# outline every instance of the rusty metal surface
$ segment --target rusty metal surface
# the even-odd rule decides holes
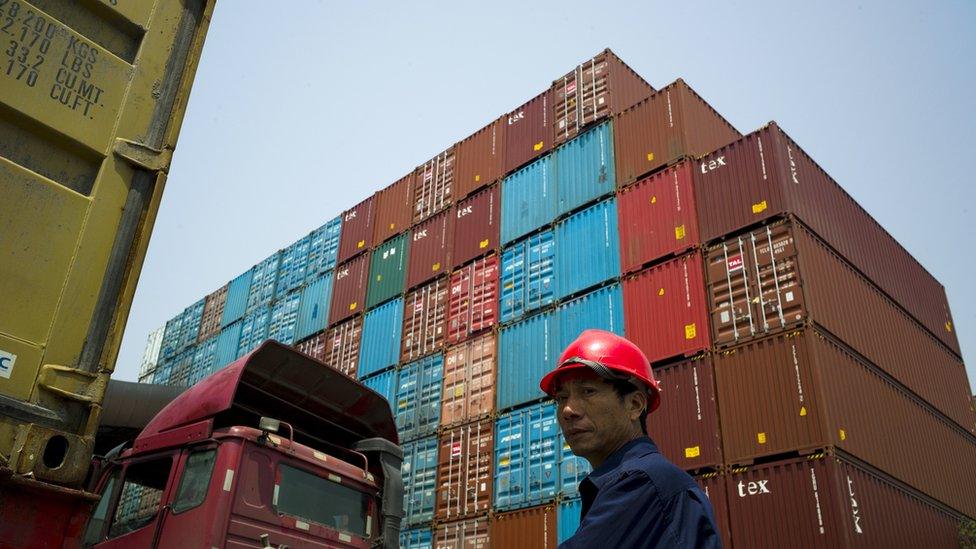
[[[228,285],[225,285],[206,297],[197,339],[197,343],[205,341],[211,337],[218,335],[221,330],[221,322],[228,293]]]
[[[449,344],[455,344],[466,339],[472,335],[481,332],[494,326],[498,318],[499,288],[499,258],[496,254],[477,259],[453,272],[450,279],[450,294],[449,298],[447,335]]]
[[[325,330],[322,342],[322,356],[320,360],[349,377],[356,379],[362,331],[363,317],[358,316]]]
[[[463,198],[482,187],[490,184],[501,178],[505,174],[504,161],[504,148],[505,140],[504,131],[507,125],[507,116],[497,119],[457,144],[457,152],[456,189],[455,196],[459,199]]]
[[[341,264],[353,257],[368,250],[372,245],[373,219],[375,214],[374,205],[374,197],[371,196],[342,214],[341,234],[337,262]]]
[[[648,417],[648,432],[665,456],[680,468],[691,471],[719,467],[723,463],[718,411],[712,360],[709,355],[654,368],[655,377],[659,380],[662,391],[661,407]]]
[[[435,518],[440,521],[455,520],[485,514],[491,509],[492,499],[493,475],[493,438],[494,426],[492,420],[482,420],[442,431],[439,438],[436,505]]]
[[[487,254],[499,248],[500,212],[500,185],[494,185],[489,188],[482,190],[462,201],[458,202],[455,215],[454,232],[451,260],[453,266],[463,265],[473,259]]]
[[[438,523],[434,528],[434,549],[490,549],[492,546],[489,535],[489,520],[487,514],[480,517],[451,522]]]
[[[329,322],[330,326],[359,313],[365,309],[365,302],[368,283],[368,274],[370,262],[370,254],[366,253],[359,256],[345,264],[337,266],[334,276],[332,299],[330,307]]]
[[[374,202],[376,211],[373,226],[372,241],[374,245],[378,245],[388,239],[393,237],[409,228],[412,221],[411,210],[414,204],[413,189],[414,173],[412,172],[387,187],[377,192],[374,196]]]
[[[449,149],[439,154],[416,169],[414,173],[414,195],[412,221],[416,224],[451,205],[455,199],[453,193],[456,158],[456,148],[453,144]]]
[[[504,173],[509,173],[538,157],[548,152],[552,147],[552,131],[549,112],[551,106],[550,91],[546,90],[523,105],[517,108],[502,118],[505,125],[505,151]]]
[[[494,547],[529,548],[557,548],[557,518],[556,505],[551,503],[546,505],[492,515],[490,529],[490,538]]]
[[[404,301],[403,328],[402,334],[401,361],[406,362],[412,361],[437,351],[444,346],[446,339],[446,316],[449,284],[446,277],[441,277],[406,294]]]
[[[406,285],[407,288],[413,288],[425,282],[450,271],[450,263],[451,241],[453,237],[455,220],[454,208],[450,208],[415,226],[411,233],[411,237]]]
[[[441,402],[441,426],[449,426],[476,421],[490,416],[495,408],[495,379],[497,367],[496,335],[490,332],[447,349],[445,355],[443,387]]]

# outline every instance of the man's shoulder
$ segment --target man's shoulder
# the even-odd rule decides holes
[[[635,455],[621,464],[620,472],[622,477],[634,475],[640,478],[645,478],[647,483],[662,497],[669,497],[683,492],[689,489],[698,487],[692,477],[669,461],[663,455],[656,451],[650,451]]]

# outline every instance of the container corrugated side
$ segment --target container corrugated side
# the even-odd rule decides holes
[[[559,462],[559,483],[558,494],[560,498],[575,497],[579,496],[579,483],[593,470],[589,463],[585,458],[575,455],[565,438],[560,430],[559,442],[561,446]]]
[[[343,263],[355,256],[369,249],[372,244],[373,222],[375,213],[373,196],[366,199],[342,214],[341,233],[337,259],[337,263]]]
[[[188,386],[192,386],[213,373],[219,368],[216,362],[216,349],[218,341],[218,337],[213,337],[201,343],[195,348],[191,374],[188,379]]]
[[[450,262],[451,242],[453,237],[454,217],[454,209],[448,209],[415,226],[411,234],[407,280],[407,287],[412,288],[450,271]]]
[[[369,311],[364,315],[363,332],[359,362],[359,377],[365,377],[396,365],[400,355],[402,320],[404,302],[402,298],[397,298]]]
[[[557,148],[553,154],[553,162],[556,184],[556,215],[560,216],[596,199],[613,193],[616,188],[612,123],[608,121],[583,133]]]
[[[139,372],[140,383],[144,377],[153,373],[159,362],[162,346],[162,342],[165,331],[165,325],[149,333]],[[147,382],[152,382],[150,377]]]
[[[301,291],[300,303],[295,331],[295,340],[300,340],[306,338],[310,335],[325,329],[328,323],[328,316],[332,293],[333,277],[333,272],[326,272],[316,279],[308,283]]]
[[[562,543],[574,535],[579,527],[581,519],[582,503],[579,497],[569,499],[561,500],[558,505],[557,525],[558,531],[557,543]]]
[[[443,375],[443,355],[437,354],[403,365],[398,374],[395,415],[398,433],[401,440],[411,440],[430,435],[436,431],[440,422],[440,417]]]
[[[560,349],[556,348],[557,334],[557,320],[552,312],[544,312],[504,328],[499,332],[498,353],[497,395],[496,406],[497,410],[505,410],[530,401],[545,397],[538,384],[540,379],[552,369]]]
[[[452,266],[462,265],[477,257],[483,256],[498,249],[499,245],[500,191],[498,184],[482,190],[457,203],[455,213],[454,230],[452,246],[450,257]]]
[[[470,549],[487,549],[491,547],[489,532],[489,519],[486,515],[481,517],[437,524],[434,529],[434,549],[455,549],[459,548]]]
[[[296,291],[284,296],[273,304],[268,332],[268,338],[278,341],[284,344],[289,345],[296,340],[296,326],[299,314],[302,292]]]
[[[652,363],[678,356],[689,356],[709,348],[711,344],[708,303],[705,290],[703,261],[701,252],[695,251],[649,268],[625,279],[623,283],[623,300],[627,337],[640,347]]]
[[[557,513],[555,504],[551,503],[541,506],[493,515],[490,524],[490,537],[495,547],[530,547],[543,548],[556,547],[557,539]]]
[[[246,311],[249,313],[257,308],[270,304],[275,297],[275,292],[277,281],[280,257],[280,252],[276,252],[252,268],[252,278],[247,300],[247,306]]]
[[[307,277],[308,257],[310,246],[310,235],[306,235],[281,251],[279,269],[275,295],[280,296],[304,284]]]
[[[505,132],[505,150],[504,173],[508,173],[518,168],[549,151],[552,146],[552,130],[549,111],[551,102],[548,89],[531,100],[506,115],[503,119],[506,125]]]
[[[358,316],[328,329],[324,334],[324,347],[321,361],[344,374],[354,379],[356,378],[362,333],[363,317]]]
[[[215,352],[215,362],[218,368],[231,363],[239,357],[240,340],[243,322],[237,322],[228,326],[224,327],[217,339],[218,340]]]
[[[454,200],[453,188],[456,158],[456,148],[452,144],[450,148],[418,167],[414,173],[413,223],[419,223],[434,214],[450,206]]]
[[[509,175],[501,182],[501,213],[500,242],[505,245],[551,222],[556,216],[556,189],[552,155],[547,155]]]
[[[416,527],[402,530],[400,534],[400,549],[432,549],[433,539],[433,532],[431,528],[427,527]]]
[[[336,268],[334,277],[332,298],[330,303],[329,324],[333,325],[345,319],[358,314],[365,309],[365,302],[369,276],[370,254],[366,253],[359,256],[347,263]]]
[[[695,481],[708,498],[711,506],[723,547],[729,548],[733,547],[731,539],[731,528],[729,514],[728,487],[725,475],[715,472],[710,472],[693,477]]]
[[[408,244],[408,234],[405,233],[376,247],[371,254],[369,283],[367,288],[366,301],[366,308],[370,309],[402,293],[407,272]]]
[[[776,462],[734,471],[726,477],[732,540],[736,547],[779,549],[783,547],[818,547],[841,548],[870,547],[958,547],[959,516],[933,505],[923,497],[902,488],[888,479],[846,461],[827,456],[819,459],[802,458]]]
[[[560,430],[556,418],[556,407],[551,404],[538,404],[526,408],[522,408],[500,415],[496,423],[495,444],[495,467],[494,508],[501,511],[528,507],[554,500],[560,487],[559,462],[561,450]]]
[[[395,404],[397,385],[397,379],[398,371],[393,369],[360,378],[359,381],[365,386],[378,393],[386,399],[391,408],[391,412],[395,412]],[[407,443],[402,446],[406,447]]]
[[[493,413],[495,404],[495,378],[497,358],[496,335],[490,332],[446,350],[443,383],[441,419],[441,426],[450,426],[478,420],[489,416]]]
[[[492,183],[504,175],[504,130],[508,118],[502,116],[457,144],[456,196],[461,199],[484,186]]]
[[[487,513],[492,507],[493,467],[493,423],[490,419],[448,429],[441,432],[439,439],[440,444],[435,518],[439,521],[449,521]]]
[[[196,344],[198,339],[200,326],[205,305],[205,299],[201,299],[185,309],[183,313],[183,318],[181,324],[180,340],[178,346],[181,350],[192,346]]]
[[[712,358],[708,355],[655,368],[654,373],[660,384],[662,396],[661,405],[648,420],[648,433],[658,446],[662,454],[678,467],[687,471],[697,471],[720,467],[723,462],[721,433],[719,429],[719,411],[717,399]]]
[[[404,524],[412,526],[431,522],[433,518],[435,508],[439,446],[437,436],[433,436],[402,444],[404,459],[401,466],[404,488]]]
[[[556,349],[564,349],[586,329],[600,329],[624,336],[624,319],[623,296],[620,284],[615,283],[560,304],[556,310],[557,330]]]
[[[556,262],[556,296],[560,299],[575,294],[613,278],[620,277],[620,262],[616,199],[611,198],[581,211],[559,222],[555,228]]]
[[[161,345],[160,357],[166,359],[173,357],[179,352],[183,318],[183,312],[181,312],[167,321],[164,328],[164,333]]]
[[[324,357],[326,336],[325,332],[320,332],[297,342],[293,345],[297,350],[319,361],[323,361]]]
[[[449,283],[448,279],[441,277],[406,294],[404,303],[401,360],[405,362],[417,359],[442,349],[446,341],[446,321]]]
[[[333,270],[336,266],[342,226],[342,219],[340,215],[311,232],[309,236],[310,241],[306,273],[308,282],[314,280],[324,273]]]
[[[554,303],[556,299],[557,286],[556,271],[557,250],[554,231],[550,230],[532,236],[505,249],[502,254],[500,282],[500,321],[504,323],[519,319],[527,313]]]
[[[249,269],[248,271],[240,275],[228,283],[228,288],[227,297],[221,319],[221,327],[225,327],[243,318],[246,312],[248,299],[253,273],[253,269]]]
[[[221,320],[226,302],[228,286],[224,286],[208,295],[205,299],[205,303],[200,323],[197,341],[198,343],[206,340],[218,334],[221,328]]]
[[[245,355],[255,348],[261,343],[267,339],[271,310],[269,306],[263,306],[248,314],[243,320],[238,350],[238,357]]]
[[[740,138],[741,134],[682,80],[678,79],[649,97],[616,116],[614,122],[617,179],[618,185],[627,185],[642,176],[669,165],[684,157],[699,157]]]
[[[377,192],[374,196],[376,208],[372,240],[374,245],[378,245],[390,238],[397,235],[410,227],[412,219],[414,173],[412,172],[387,187]]]
[[[450,292],[447,321],[448,343],[455,344],[494,326],[498,318],[499,288],[499,256],[491,255],[484,258],[477,259],[453,272],[450,279]]]

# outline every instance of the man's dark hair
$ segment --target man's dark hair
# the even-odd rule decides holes
[[[641,390],[636,386],[628,381],[622,380],[607,380],[611,385],[617,394],[621,401],[628,395],[634,392]],[[640,417],[640,423],[643,434],[648,435],[646,422],[649,411],[650,399],[647,397],[645,407]]]

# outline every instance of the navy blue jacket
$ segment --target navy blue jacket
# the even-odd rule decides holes
[[[560,545],[558,549],[609,548],[722,548],[711,506],[707,498],[692,478],[663,457],[654,443],[648,437],[641,437],[626,444],[612,455],[580,483],[582,506],[581,522],[577,533]]]

